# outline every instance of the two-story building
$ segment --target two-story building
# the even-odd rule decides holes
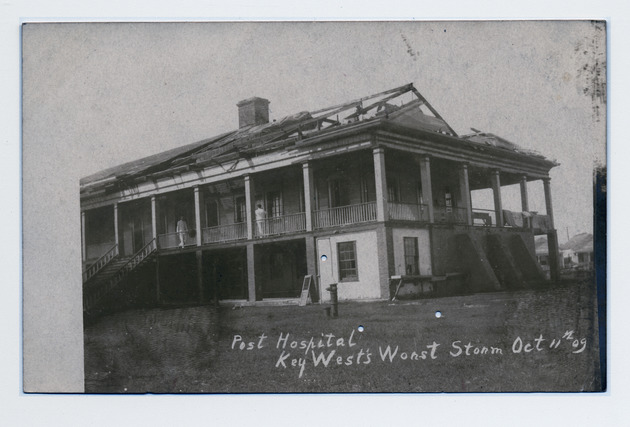
[[[544,277],[535,258],[534,235],[547,233],[550,254],[558,254],[551,199],[549,170],[558,164],[488,132],[459,136],[411,84],[316,111],[304,112],[269,122],[269,100],[254,97],[238,103],[239,129],[100,172],[80,180],[85,311],[93,312],[106,305],[142,301],[148,304],[176,304],[217,300],[251,304],[263,301],[294,301],[299,297],[305,274],[313,276],[313,300],[328,300],[327,286],[337,282],[340,299],[389,299],[403,287],[431,295],[523,287]],[[546,216],[528,212],[528,182],[542,181],[546,203]],[[505,211],[502,206],[501,186],[520,184],[522,212]],[[494,206],[472,206],[471,191],[492,189]],[[553,261],[552,277],[557,277],[557,255]]]

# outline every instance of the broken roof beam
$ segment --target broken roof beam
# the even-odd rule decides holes
[[[312,115],[318,114],[324,112],[334,109],[339,109],[337,108],[344,107],[339,111],[342,111],[356,104],[360,104],[364,101],[372,99],[381,96],[386,95],[397,92],[403,93],[413,89],[413,85],[414,84],[410,83],[405,85],[378,93],[340,104],[311,112]],[[330,114],[326,114],[325,117],[332,115]]]
[[[298,132],[300,140],[303,136],[302,131],[309,125],[313,124],[317,127],[321,126],[320,122],[333,120],[329,118],[351,108],[356,107],[361,108],[362,102],[368,100],[386,95],[395,94],[393,97],[399,96],[413,89],[413,84],[410,83],[405,85],[392,89],[381,92],[351,101],[329,107],[311,112],[310,111],[311,118],[309,119],[297,122],[284,128],[284,132],[276,138],[274,138],[274,141],[290,135],[295,132]],[[317,114],[321,115],[314,117]]]
[[[458,135],[433,107],[431,105],[411,83],[411,89],[416,96],[423,102],[435,117],[443,121],[453,136],[458,137]]]
[[[390,100],[400,96],[409,91],[410,90],[405,91],[397,92],[389,96],[371,104],[366,107],[359,107],[356,112],[344,118],[346,120],[358,117],[361,115],[365,114],[375,107],[379,107],[383,105]]]

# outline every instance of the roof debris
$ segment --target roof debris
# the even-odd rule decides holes
[[[160,176],[202,168],[210,164],[220,165],[227,161],[254,157],[262,153],[299,145],[314,136],[318,136],[339,128],[346,129],[367,121],[390,120],[408,127],[438,133],[471,142],[505,149],[532,156],[543,157],[537,153],[523,149],[512,143],[495,135],[474,130],[476,134],[459,137],[456,133],[411,83],[396,88],[315,111],[303,111],[268,123],[244,127],[240,129],[111,168],[83,178],[80,183],[82,193],[100,192],[122,186],[141,177],[156,178]],[[411,92],[413,99],[405,103],[402,96]]]

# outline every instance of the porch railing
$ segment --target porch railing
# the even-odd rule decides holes
[[[320,210],[314,212],[314,228],[319,229],[336,226],[376,221],[376,202],[369,202],[361,204],[338,207],[328,209]]]
[[[390,202],[388,204],[388,210],[389,218],[393,220],[424,222],[428,222],[429,220],[427,205],[421,204],[398,203]]]
[[[119,255],[118,243],[111,248],[97,260],[83,271],[83,282],[85,282],[96,274],[103,268],[114,258]]]
[[[167,249],[176,248],[181,246],[180,234],[182,234],[183,243],[184,247],[192,246],[196,245],[195,229],[191,229],[186,232],[182,233],[176,232],[167,233],[158,235],[158,247],[162,249]]]
[[[256,220],[254,226],[254,236],[259,237],[274,235],[287,234],[291,233],[302,232],[306,230],[306,220],[305,213],[298,213],[296,214],[292,214],[275,217],[262,220]]]
[[[496,227],[497,225],[496,216],[496,212],[493,210],[473,208],[472,211],[473,226],[491,227],[492,226]]]
[[[87,310],[91,309],[100,299],[108,293],[119,283],[133,270],[137,267],[155,251],[157,250],[157,244],[156,239],[153,239],[138,251],[122,266],[117,270],[115,274],[104,283],[96,287],[92,287],[88,292],[84,292],[84,309]]]
[[[437,223],[460,224],[467,224],[467,212],[465,208],[461,208],[453,207],[449,208],[443,207],[434,207],[434,221]]]
[[[239,223],[210,227],[202,229],[202,244],[206,244],[233,241],[247,238],[247,224],[244,222]]]

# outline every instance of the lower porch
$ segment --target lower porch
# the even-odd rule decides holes
[[[304,276],[308,274],[307,259],[307,237],[289,240],[252,242],[247,243],[237,242],[212,248],[186,247],[182,249],[160,249],[156,271],[158,285],[156,290],[158,303],[162,305],[216,302],[243,306],[256,304],[273,305],[290,305],[298,303]]]

